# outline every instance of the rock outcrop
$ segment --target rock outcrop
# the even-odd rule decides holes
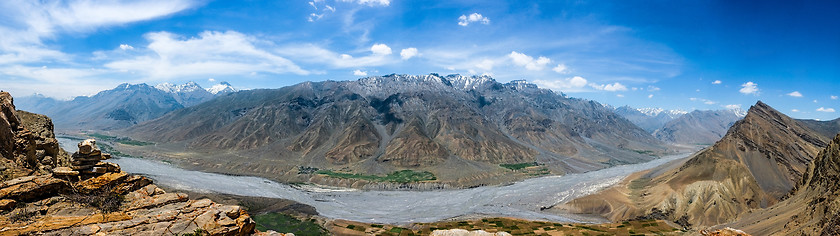
[[[0,205],[14,205],[13,209],[0,212],[0,235],[27,235],[31,234],[54,235],[90,235],[94,234],[115,235],[169,235],[191,233],[202,231],[210,235],[249,235],[254,233],[255,224],[248,214],[238,206],[217,204],[208,199],[190,200],[187,195],[179,193],[168,193],[154,185],[145,177],[120,172],[105,174],[78,182],[67,181],[47,175],[28,176],[0,183]]]
[[[12,96],[7,92],[0,92],[0,157],[0,170],[3,180],[34,174],[49,174],[54,167],[67,166],[69,163],[67,153],[60,149],[53,132],[53,125],[51,119],[45,116],[22,111],[16,111]]]
[[[212,235],[250,235],[255,233],[255,223],[240,206],[217,204],[207,199],[191,200],[186,194],[168,193],[154,185],[150,179],[122,172],[117,164],[101,161],[111,157],[96,148],[95,140],[85,140],[78,145],[79,151],[74,153],[72,161],[68,160],[66,153],[60,149],[54,137],[52,125],[48,118],[37,114],[15,111],[12,98],[7,92],[0,92],[0,153],[2,157],[3,177],[10,177],[0,184],[0,235],[171,235],[193,233]]]

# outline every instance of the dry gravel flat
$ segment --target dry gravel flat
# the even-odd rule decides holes
[[[114,158],[112,161],[120,165],[124,171],[145,175],[155,180],[156,184],[196,192],[203,192],[207,191],[235,195],[289,199],[315,207],[320,215],[325,217],[372,223],[399,224],[422,222],[435,222],[452,218],[475,215],[512,217],[533,220],[545,220],[557,222],[585,222],[598,223],[607,221],[602,218],[579,215],[558,215],[542,212],[540,207],[547,207],[596,192],[618,182],[631,173],[653,168],[673,160],[687,157],[689,153],[665,157],[644,163],[619,166],[585,173],[560,176],[549,176],[530,179],[508,185],[479,187],[468,189],[429,191],[364,191],[348,189],[323,188],[311,185],[295,186],[279,183],[262,178],[246,176],[234,176],[186,170],[169,164],[146,159],[128,158]],[[60,139],[64,146],[73,141]]]

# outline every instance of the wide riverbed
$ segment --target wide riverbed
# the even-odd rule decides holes
[[[629,174],[639,171],[650,169],[676,159],[687,157],[689,153],[665,157],[644,163],[619,166],[585,173],[535,178],[504,186],[488,186],[468,189],[429,191],[364,191],[349,189],[331,189],[312,186],[292,186],[257,177],[234,176],[186,170],[166,163],[146,159],[130,158],[115,158],[110,161],[120,165],[124,171],[150,177],[159,185],[191,191],[209,191],[226,194],[289,199],[315,207],[322,216],[363,222],[397,224],[417,222],[434,222],[462,216],[479,215],[513,217],[534,220],[546,220],[560,222],[597,222],[604,219],[575,215],[555,215],[542,212],[540,207],[547,207],[593,193],[618,182]],[[77,149],[75,145],[77,141],[59,138],[62,147],[71,152]]]

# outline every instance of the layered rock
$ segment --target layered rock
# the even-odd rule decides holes
[[[33,174],[48,174],[52,168],[69,165],[67,153],[60,149],[53,133],[53,125],[51,119],[45,116],[22,111],[16,111],[12,96],[6,92],[0,92],[0,155],[2,159],[0,163],[0,168],[3,178],[8,179]]]
[[[168,193],[154,185],[149,179],[119,171],[119,165],[100,161],[109,157],[97,149],[94,140],[86,140],[80,143],[71,163],[55,141],[52,126],[48,118],[34,114],[17,115],[9,93],[0,92],[0,152],[3,158],[3,174],[10,177],[21,176],[0,183],[0,235],[173,235],[202,232],[211,235],[249,235],[255,233],[255,224],[248,214],[238,206],[218,204],[206,199],[190,200],[186,194]]]
[[[160,235],[168,235],[192,233],[197,230],[206,232],[210,235],[249,235],[254,232],[255,224],[248,214],[238,206],[217,204],[207,199],[197,200],[190,200],[187,195],[178,193],[167,193],[153,184],[145,177],[120,173],[108,173],[79,182],[72,182],[45,175],[23,177],[4,182],[0,186],[0,203],[11,202],[15,206],[13,210],[0,212],[0,235],[23,235],[34,234],[47,235],[94,234],[117,235],[135,235],[139,234]]]
[[[102,162],[102,160],[106,160],[111,158],[111,154],[103,153],[96,146],[95,140],[91,139],[81,141],[78,145],[79,150],[72,155],[71,165],[72,171],[77,172],[84,177],[93,176],[106,173],[120,172],[120,167],[114,163]],[[73,175],[73,172],[58,172],[54,170],[54,173],[61,175]]]

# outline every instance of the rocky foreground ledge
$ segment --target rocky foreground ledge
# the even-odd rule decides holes
[[[90,235],[95,234],[116,235],[165,235],[201,232],[211,235],[252,235],[255,231],[255,223],[245,211],[238,206],[218,204],[207,199],[190,200],[186,194],[176,193],[167,193],[156,186],[147,178],[122,172],[103,175],[77,182],[60,179],[51,175],[27,176],[3,182],[0,186],[0,207],[4,211],[0,216],[0,235],[26,235],[33,234],[56,235]]]

